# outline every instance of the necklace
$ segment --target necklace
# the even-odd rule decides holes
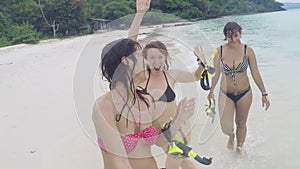
[[[137,120],[136,122],[133,112],[131,109],[131,108],[128,104],[128,103],[118,89],[116,89],[117,92],[120,96],[124,102],[127,106],[129,110],[129,112],[130,112],[133,119],[134,123],[136,127],[136,130],[139,132],[141,129],[141,117],[140,106],[139,99],[136,99],[138,104],[138,108],[139,120],[137,124]],[[127,121],[128,123],[128,118]]]

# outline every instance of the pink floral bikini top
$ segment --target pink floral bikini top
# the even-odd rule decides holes
[[[134,150],[140,138],[143,138],[145,142],[149,145],[153,145],[157,141],[157,137],[158,137],[156,128],[153,126],[149,126],[143,130],[135,133],[133,134],[129,134],[121,137],[123,143],[127,154]],[[107,152],[106,148],[104,147],[103,142],[99,137],[98,139],[98,144],[102,151]]]
[[[140,138],[143,138],[145,142],[149,145],[152,145],[156,143],[158,136],[158,134],[156,129],[154,126],[150,126],[142,130],[140,130],[141,122],[141,117],[139,101],[137,101],[138,105],[139,113],[139,123],[136,123],[136,121],[134,117],[133,112],[129,109],[134,122],[137,128],[137,132],[135,133],[122,136],[121,137],[123,143],[127,154],[134,150]],[[98,144],[102,151],[107,152],[107,151],[103,143],[102,139],[98,138]],[[125,101],[125,99],[118,90],[117,91],[124,101],[128,107],[130,106]]]

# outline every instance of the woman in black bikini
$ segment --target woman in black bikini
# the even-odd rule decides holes
[[[247,72],[247,68],[249,67],[253,78],[255,82],[262,94],[262,103],[266,111],[270,105],[267,92],[258,68],[255,54],[252,48],[240,42],[242,28],[236,22],[228,22],[225,26],[223,30],[227,43],[221,46],[217,49],[219,57],[214,58],[215,75],[212,81],[212,86],[208,95],[208,99],[214,98],[214,89],[221,74],[222,74],[221,78],[220,91],[218,101],[220,116],[220,122],[223,133],[229,136],[227,147],[229,150],[233,150],[235,136],[237,140],[236,150],[240,153],[246,137],[247,129],[246,123],[249,111],[252,101],[252,93]],[[235,115],[236,131],[234,131],[234,117]]]
[[[153,41],[148,43],[143,50],[143,55],[149,64],[149,75],[146,82],[141,85],[145,91],[151,94],[155,103],[155,112],[157,118],[155,121],[155,126],[159,127],[170,120],[170,118],[176,118],[176,109],[177,107],[175,99],[176,95],[174,91],[174,87],[176,83],[183,83],[192,82],[200,80],[201,74],[203,68],[199,63],[199,67],[193,72],[183,70],[175,69],[169,69],[169,66],[167,60],[169,56],[166,46],[162,42],[158,41]],[[180,167],[184,169],[192,169],[196,168],[193,164],[189,159],[175,159],[168,156],[166,163],[166,168],[178,169]],[[197,47],[194,52],[196,57],[199,62],[207,62],[201,48]],[[187,120],[182,127],[183,134],[187,135],[188,142],[190,138],[190,130],[189,132],[190,125]],[[167,141],[163,138],[158,140],[158,145],[162,147],[166,150],[167,148]]]

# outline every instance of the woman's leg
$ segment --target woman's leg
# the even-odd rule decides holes
[[[176,169],[180,167],[182,168],[180,169],[196,169],[195,165],[192,162],[189,158],[178,159],[174,159],[174,158],[168,156],[166,160],[166,168],[169,169],[167,168],[174,169],[172,168]],[[191,125],[189,121],[186,121],[182,127],[183,133],[178,133],[176,134],[180,137],[186,137],[187,142],[189,143],[191,138]],[[182,135],[183,134],[185,135]]]
[[[227,148],[230,150],[232,150],[234,146],[234,112],[235,106],[234,102],[223,93],[220,90],[218,102],[219,107],[218,105],[220,116],[220,122],[223,133],[229,136],[229,139],[227,144]]]
[[[192,161],[191,162],[191,158],[185,158],[181,161],[180,165],[181,169],[196,169],[196,168]],[[191,137],[191,131],[192,127],[190,122],[188,121],[187,120],[184,124],[183,128],[182,128],[184,133],[187,133],[185,137],[186,137],[187,143],[190,143]]]
[[[193,163],[190,158],[176,159],[173,158],[169,156],[167,156],[165,167],[168,169],[168,168],[173,169],[180,169],[178,168],[185,169],[196,169],[195,165]]]
[[[183,169],[196,169],[196,167],[192,161],[191,160],[193,159],[190,158],[186,158],[182,160],[181,167]]]
[[[243,97],[236,102],[236,116],[235,120],[237,128],[236,134],[237,140],[237,151],[240,151],[242,147],[246,137],[247,131],[247,126],[246,126],[248,115],[252,101],[252,90],[249,90]]]
[[[173,158],[168,155],[167,156],[165,166],[167,169],[179,169],[179,168],[181,164],[183,159],[177,159]]]

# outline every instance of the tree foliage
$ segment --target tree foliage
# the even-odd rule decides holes
[[[41,5],[40,7],[43,12],[44,18],[44,27],[48,27],[54,34],[53,26],[55,25],[55,28],[57,32],[61,35],[66,35],[64,36],[73,35],[79,33],[79,29],[81,25],[84,21],[85,19],[84,15],[83,10],[87,5],[87,1],[85,0],[47,0],[45,1],[40,3]]]
[[[135,12],[135,0],[0,0],[0,47],[10,45],[21,43],[36,43],[39,38],[43,38],[49,36],[67,36],[81,34],[81,27],[88,27],[90,18],[99,18],[111,20],[117,19]],[[282,4],[273,0],[186,0],[152,0],[150,11],[155,12],[172,14],[185,19],[192,19],[194,20],[211,18],[235,14],[245,14],[283,10]],[[147,16],[158,24],[163,20],[174,20],[174,18],[163,18],[162,15],[150,14]],[[126,22],[130,23],[130,18],[125,18]],[[161,17],[158,19],[154,18]]]

